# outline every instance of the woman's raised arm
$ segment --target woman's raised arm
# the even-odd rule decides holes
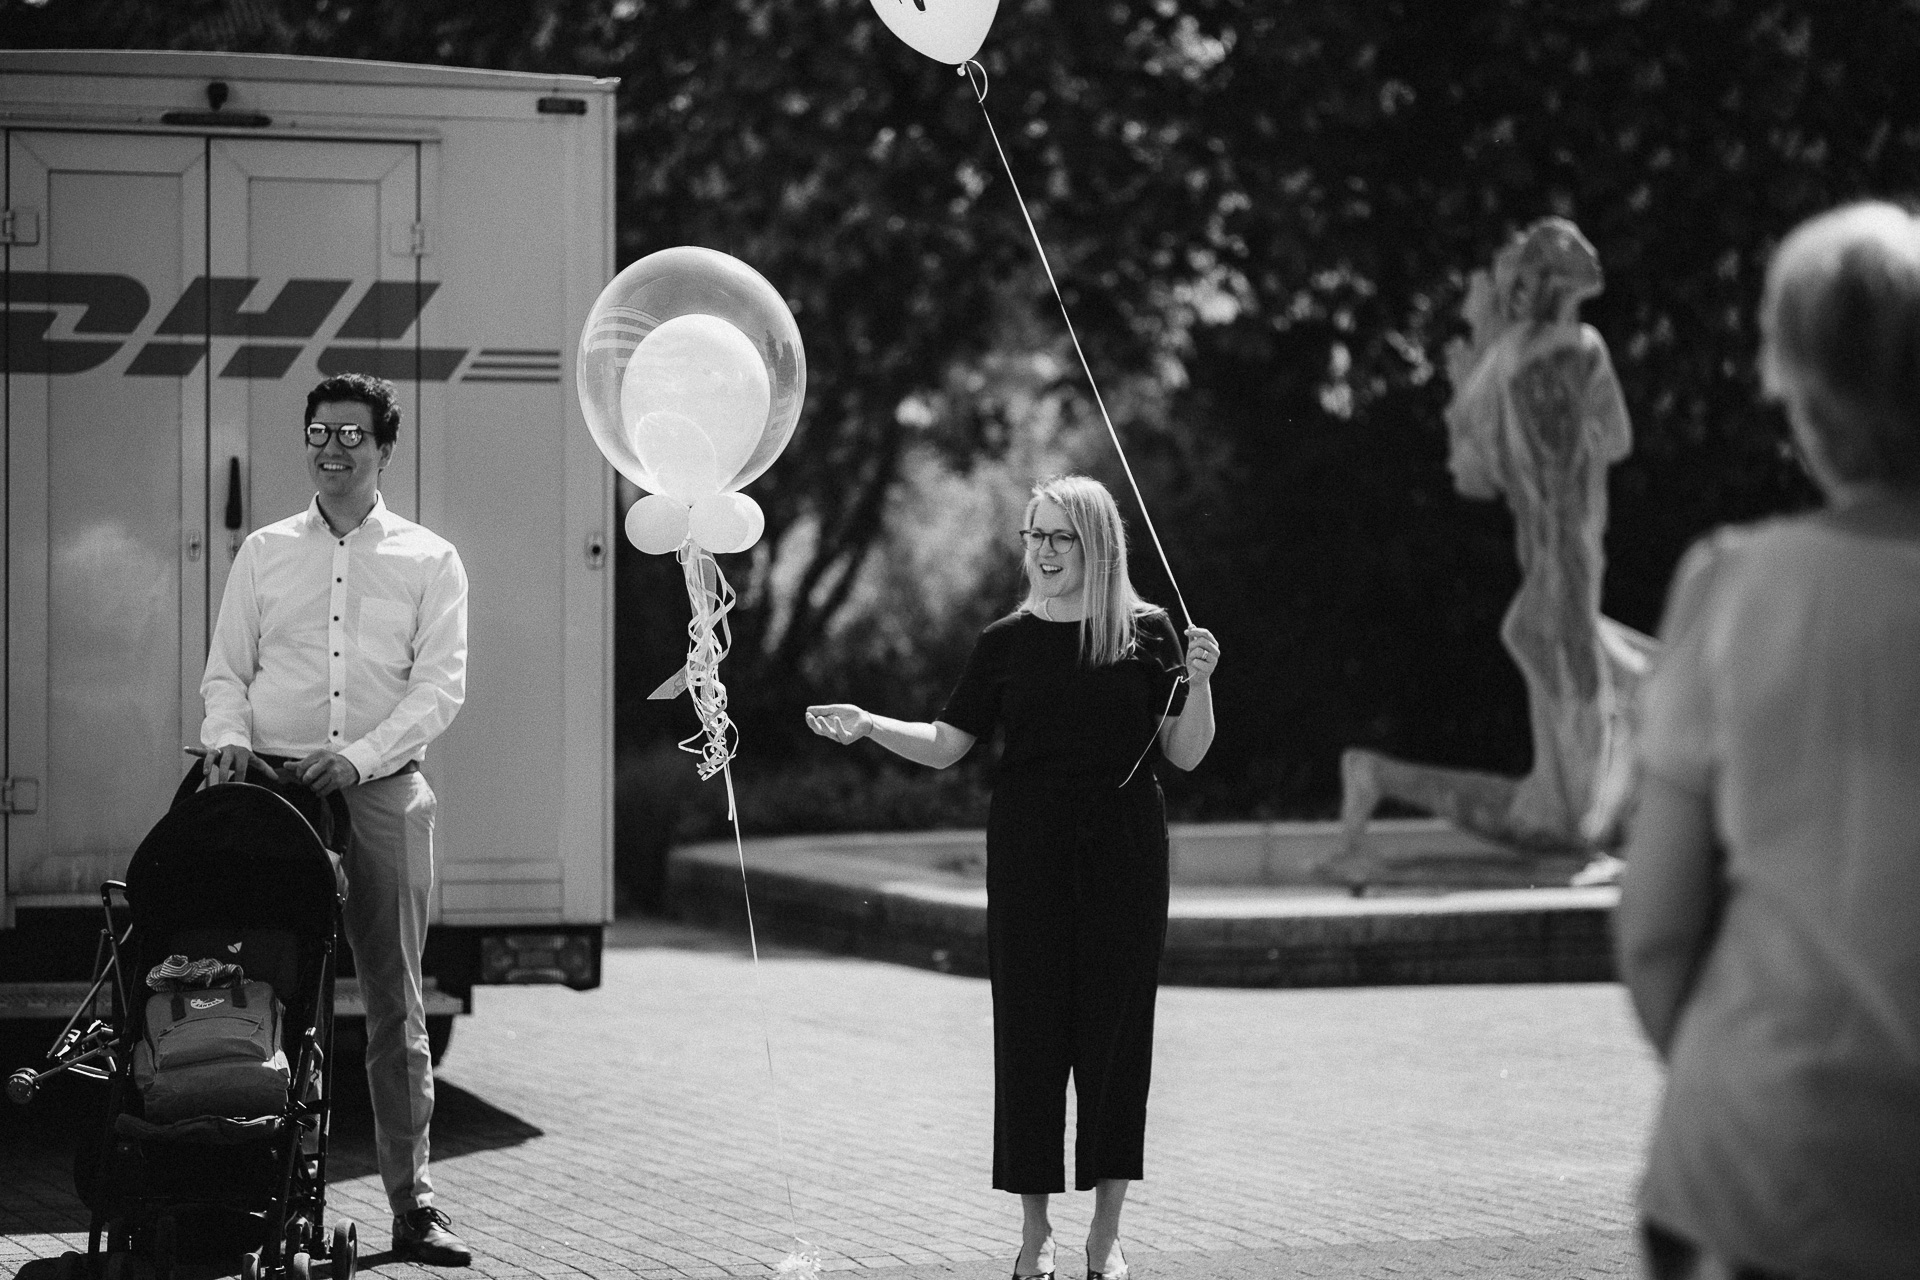
[[[1187,631],[1186,677],[1190,689],[1185,707],[1180,717],[1163,719],[1160,730],[1161,750],[1167,761],[1183,771],[1190,771],[1200,763],[1210,747],[1215,731],[1214,712],[1210,689],[1210,680],[1218,661],[1220,650],[1217,638],[1205,628],[1190,626]]]

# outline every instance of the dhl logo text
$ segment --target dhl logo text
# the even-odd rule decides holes
[[[7,371],[15,375],[72,375],[96,370],[130,347],[135,349],[123,372],[128,377],[181,377],[217,358],[220,378],[279,380],[294,366],[357,283],[338,279],[288,279],[262,309],[246,310],[259,278],[213,276],[194,279],[151,331],[142,331],[153,309],[151,293],[138,279],[119,274],[11,271],[4,278]],[[368,283],[314,358],[322,376],[357,370],[399,381],[557,384],[561,379],[561,351],[550,348],[429,347],[402,342],[439,288],[438,282],[382,281]]]

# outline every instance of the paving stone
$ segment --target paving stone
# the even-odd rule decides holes
[[[990,1188],[991,1010],[984,980],[779,946],[764,947],[757,973],[741,940],[682,926],[644,924],[614,930],[602,989],[481,988],[439,1072],[435,1180],[441,1202],[478,1254],[471,1275],[496,1280],[586,1275],[667,1279],[769,1274],[800,1234],[821,1246],[828,1269],[878,1280],[1005,1280],[1018,1238],[1018,1201]],[[1632,1274],[1631,1193],[1659,1080],[1619,988],[1601,983],[1283,989],[1163,988],[1145,1179],[1130,1192],[1123,1234],[1138,1278],[1443,1276],[1621,1278]],[[85,1215],[73,1198],[59,1124],[0,1129],[0,1274],[84,1244]],[[363,1253],[390,1280],[435,1273],[383,1258],[388,1222],[362,1099],[338,1107],[331,1211],[362,1223]],[[1062,1280],[1078,1277],[1092,1196],[1068,1193],[1053,1205]]]

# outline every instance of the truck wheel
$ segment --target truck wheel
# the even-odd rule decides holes
[[[427,1017],[426,1022],[432,1064],[437,1066],[441,1061],[450,1043],[454,1022],[454,1015],[438,1015]]]

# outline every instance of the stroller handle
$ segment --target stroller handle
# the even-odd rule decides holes
[[[352,824],[345,796],[337,790],[321,797],[295,777],[290,770],[278,771],[251,751],[246,776],[234,781],[262,787],[291,802],[313,826],[323,845],[335,853],[343,851]],[[200,790],[205,778],[203,760],[210,754],[205,748],[186,746],[185,753],[198,757],[176,789],[169,808],[177,807]],[[317,804],[322,812],[312,812],[301,809],[306,804]]]
[[[211,753],[203,748],[189,747],[183,749],[189,754],[198,758],[176,789],[171,804],[177,805],[200,789],[205,777],[203,761]],[[285,779],[250,752],[244,781],[276,789],[286,784]]]

